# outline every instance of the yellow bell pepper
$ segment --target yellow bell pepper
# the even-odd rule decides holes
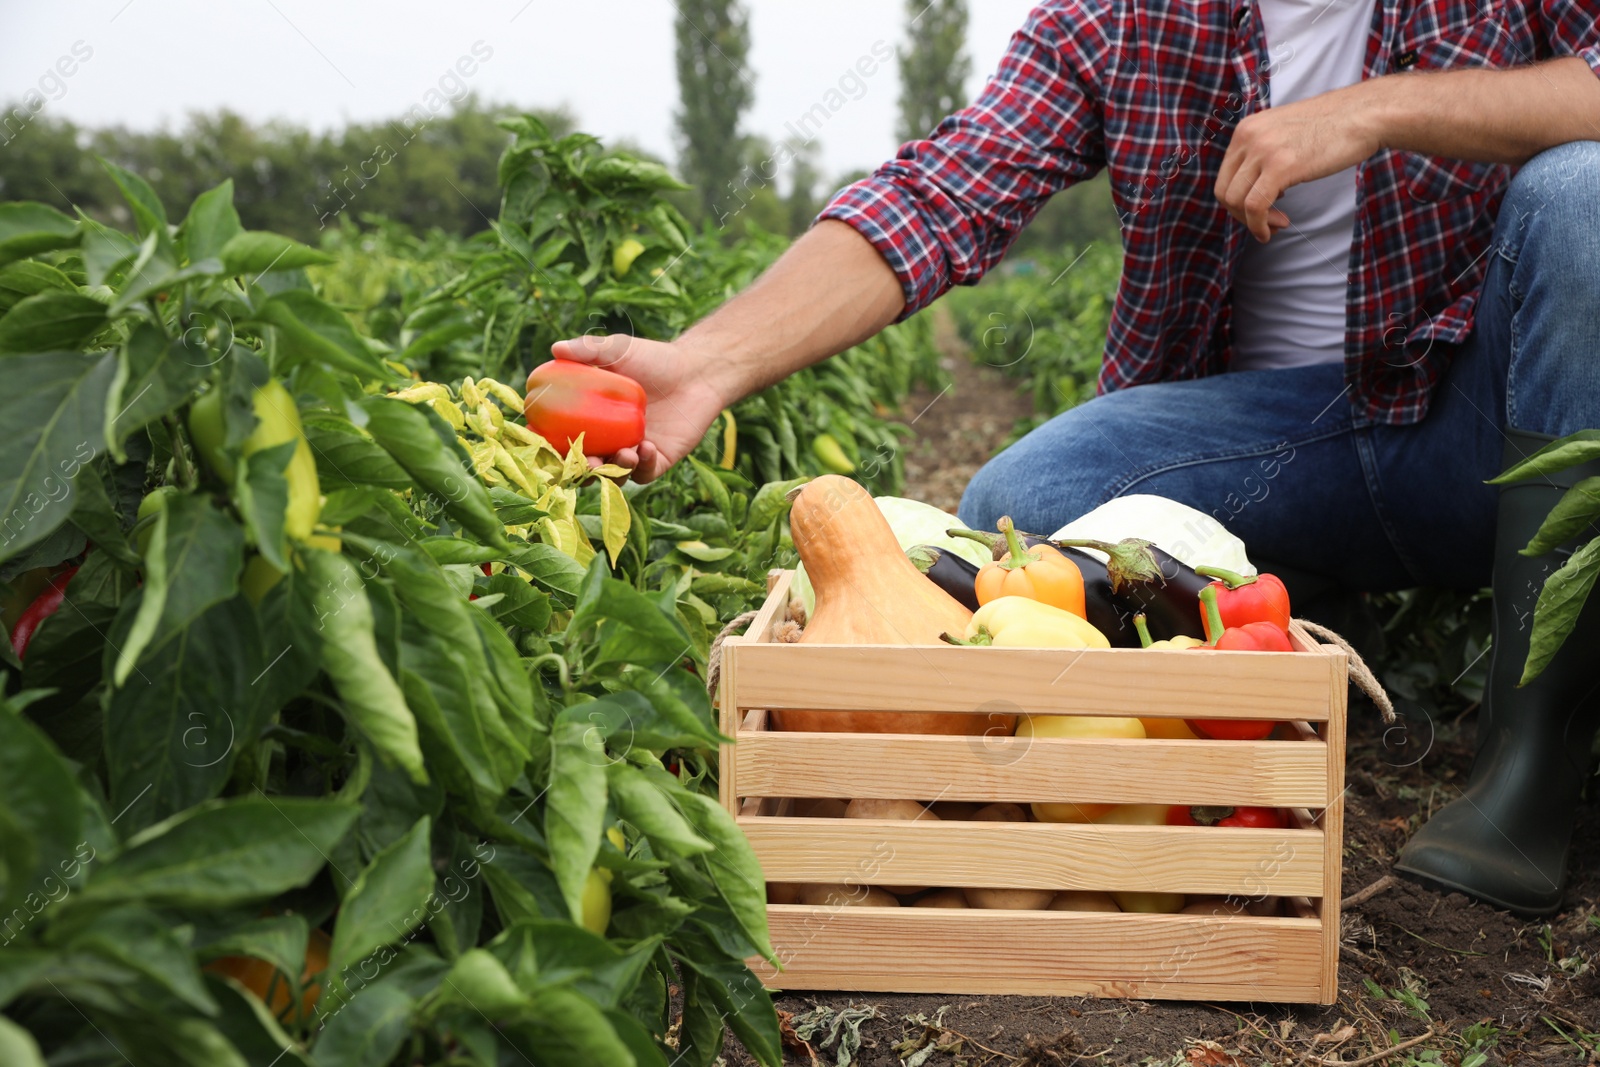
[[[1021,596],[1004,596],[984,604],[974,615],[962,640],[954,643],[1020,648],[1109,648],[1110,644],[1105,635],[1078,615],[1060,608]]]
[[[1142,612],[1134,616],[1134,625],[1144,649],[1158,649],[1181,650],[1205,646],[1205,642],[1199,638],[1185,635],[1181,635],[1159,641],[1153,641],[1146,624],[1146,617]]]

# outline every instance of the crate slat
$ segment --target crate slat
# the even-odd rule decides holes
[[[1051,650],[994,648],[852,646],[729,642],[724,648],[724,662],[738,664],[737,704],[744,708],[971,713],[981,711],[1156,717],[1326,720],[1329,714],[1328,660],[1313,652],[1272,654],[1220,651],[1173,654],[1150,653],[1139,649]]]
[[[786,733],[758,730],[738,733],[739,789],[742,795],[981,801],[1147,803],[1322,807],[1329,802],[1328,754],[1322,741],[1207,741],[1001,737],[942,737],[913,735]]]
[[[1269,830],[1240,828],[866,820],[739,817],[738,822],[747,835],[769,880],[782,882],[1016,888],[1116,890],[1212,894],[1321,896],[1325,887],[1322,830]]]
[[[840,908],[773,905],[768,908],[772,939],[785,968],[778,974],[761,961],[750,961],[758,976],[771,988],[959,994],[1081,995],[1196,1000],[1317,1001],[1320,995],[1321,924],[1314,919],[1039,912],[992,912],[906,908]]]

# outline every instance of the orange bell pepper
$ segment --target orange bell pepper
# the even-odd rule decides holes
[[[1085,586],[1081,571],[1073,561],[1051,546],[1040,544],[1026,549],[1021,542],[1009,517],[1002,517],[997,528],[1006,536],[1009,550],[999,561],[984,565],[976,578],[976,596],[981,606],[1005,596],[1019,596],[1066,610],[1082,618],[1086,616]]]

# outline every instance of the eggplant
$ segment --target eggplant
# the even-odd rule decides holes
[[[908,556],[922,573],[969,610],[976,611],[980,605],[977,599],[975,587],[979,566],[938,546],[916,546],[908,551]]]
[[[1091,547],[1112,552],[1119,564],[1113,576],[1111,564],[1084,551],[1085,542],[1063,542],[1018,531],[1024,546],[1047,545],[1067,555],[1079,568],[1085,582],[1085,618],[1105,635],[1113,647],[1141,647],[1132,619],[1143,612],[1153,641],[1179,636],[1205,637],[1198,599],[1200,591],[1212,582],[1158,547],[1134,538],[1112,545],[1095,541]],[[998,560],[1008,550],[1004,534],[951,529],[950,535],[971,538],[989,546]]]

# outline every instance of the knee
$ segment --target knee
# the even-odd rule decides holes
[[[1509,186],[1500,211],[1500,241],[1536,242],[1540,245],[1580,243],[1592,254],[1600,249],[1595,235],[1600,231],[1600,141],[1576,141],[1546,150],[1523,164]]]
[[[1069,427],[1049,423],[989,460],[973,477],[963,494],[958,517],[971,529],[994,530],[1000,517],[1008,515],[1019,530],[1045,536],[1103,503],[1112,495],[1111,488],[1125,469],[1125,461],[1110,448],[1102,435],[1069,432]],[[1082,410],[1057,417],[1071,423]]]

